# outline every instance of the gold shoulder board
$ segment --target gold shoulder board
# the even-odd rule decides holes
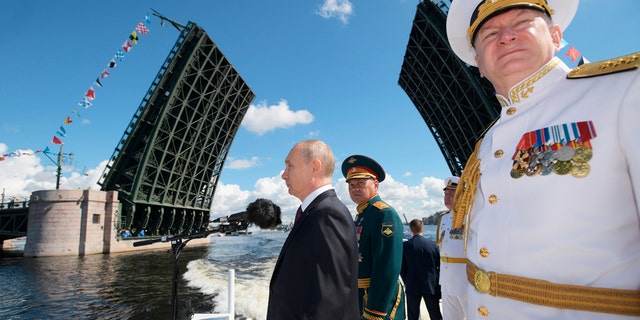
[[[639,52],[608,60],[584,64],[573,69],[567,76],[568,79],[572,79],[592,77],[602,75],[634,69],[640,67],[640,52]]]
[[[385,209],[389,207],[385,202],[381,201],[376,201],[378,202],[373,203],[373,206],[381,210]]]

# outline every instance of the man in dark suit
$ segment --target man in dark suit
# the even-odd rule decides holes
[[[267,320],[309,319],[346,320],[359,319],[358,300],[358,251],[353,219],[349,211],[337,196],[331,184],[335,161],[332,151],[324,142],[317,140],[306,140],[295,145],[285,159],[285,169],[282,175],[291,194],[302,201],[293,227],[284,243],[274,269],[270,284]]]
[[[440,291],[438,284],[440,257],[436,243],[422,236],[424,231],[423,222],[418,219],[413,219],[410,223],[410,229],[412,234],[412,238],[403,243],[403,257],[401,271],[401,277],[405,283],[406,289],[407,308],[408,320],[415,320],[419,319],[420,313],[420,303],[423,298],[431,320],[441,320],[442,316],[439,305]]]

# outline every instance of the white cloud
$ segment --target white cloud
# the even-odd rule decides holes
[[[253,157],[249,159],[235,159],[231,157],[228,158],[225,162],[225,168],[230,169],[234,169],[238,170],[247,169],[258,166],[262,165],[259,159],[260,158],[253,156],[255,157]]]
[[[345,24],[347,24],[350,16],[353,14],[353,7],[352,3],[348,0],[325,0],[317,12],[322,18],[329,19],[335,17]]]
[[[427,217],[439,211],[446,209],[442,189],[444,184],[443,180],[430,177],[426,177],[422,179],[420,184],[415,186],[410,186],[395,180],[391,175],[387,175],[386,179],[380,183],[379,192],[381,198],[395,208],[403,221],[405,215],[409,221],[414,218],[418,218]],[[351,200],[348,191],[347,185],[344,178],[341,178],[335,185],[338,196],[344,202],[354,215],[356,205]]]
[[[263,135],[267,132],[272,131],[278,128],[287,128],[292,127],[298,124],[308,124],[314,121],[314,116],[307,110],[292,111],[289,106],[286,100],[282,100],[276,105],[267,105],[267,103],[263,101],[257,105],[250,105],[246,113],[241,125],[251,132],[257,133],[259,135]]]
[[[251,192],[247,190],[242,190],[239,185],[233,184],[225,184],[221,181],[217,183],[211,210],[211,218],[214,219],[218,217],[224,216],[245,210],[247,205],[252,201],[253,201]]]

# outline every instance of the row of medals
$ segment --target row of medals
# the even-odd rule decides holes
[[[568,144],[566,144],[554,151],[549,147],[536,147],[529,149],[520,150],[514,161],[513,167],[510,173],[512,178],[517,179],[523,176],[547,175],[553,173],[560,175],[570,174],[575,177],[586,177],[590,172],[590,168],[588,161],[592,158],[593,152],[589,147],[579,144],[574,147]]]

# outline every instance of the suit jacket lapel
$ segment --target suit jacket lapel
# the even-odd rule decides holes
[[[317,205],[319,203],[326,198],[332,196],[336,196],[335,190],[333,188],[322,193],[315,198],[307,208],[303,212],[299,219],[298,223],[294,225],[286,239],[284,243],[275,266],[273,274],[271,281],[272,282],[277,275],[281,264],[281,261],[286,251],[291,244],[294,240],[296,234],[301,228],[310,212],[312,212]]]

